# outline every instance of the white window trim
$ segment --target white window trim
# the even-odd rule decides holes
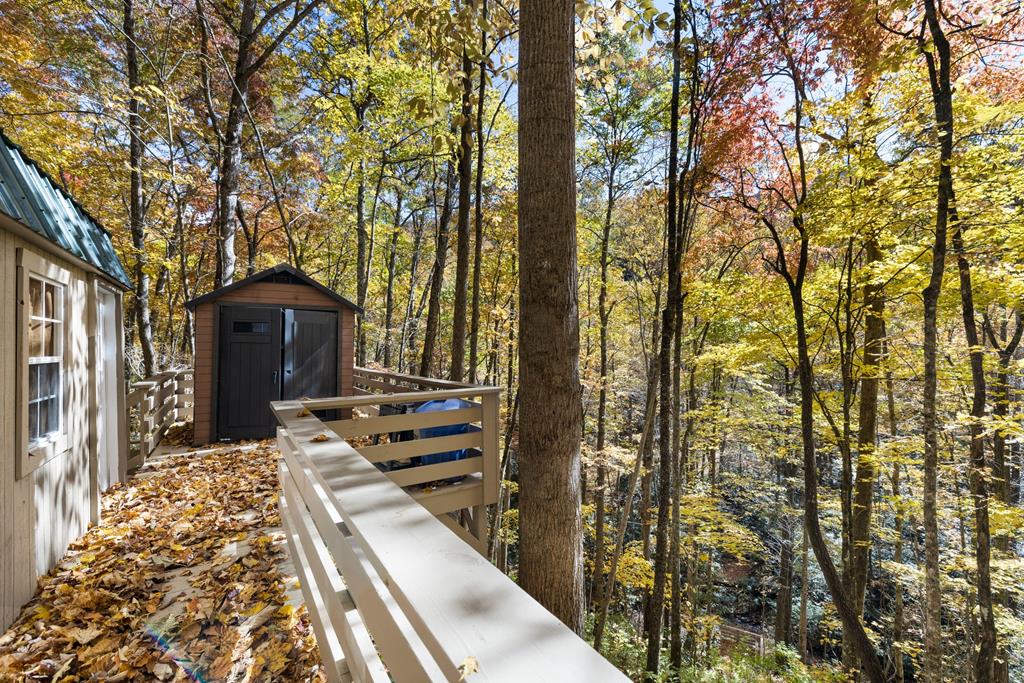
[[[69,333],[71,312],[70,271],[33,252],[19,247],[17,251],[17,366],[16,401],[18,418],[17,423],[18,454],[16,475],[19,479],[27,475],[51,459],[64,454],[69,450],[68,425],[68,404],[70,395],[68,378],[69,362]],[[28,409],[29,385],[28,371],[29,301],[29,275],[50,281],[63,287],[63,320],[61,326],[61,431],[44,440],[29,443]]]

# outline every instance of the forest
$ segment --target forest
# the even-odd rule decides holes
[[[134,284],[125,299],[126,363],[133,379],[192,363],[195,320],[184,302],[284,261],[361,306],[355,334],[356,365],[501,387],[502,490],[489,559],[635,681],[1024,681],[1024,8],[1016,0],[312,0],[0,0],[0,127],[108,229]]]

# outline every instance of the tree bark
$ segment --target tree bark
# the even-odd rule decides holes
[[[957,213],[954,200],[949,208],[955,225],[952,240],[958,268],[962,314],[966,340],[969,348],[973,396],[971,410],[969,457],[970,461],[969,481],[973,502],[975,522],[974,546],[976,563],[976,587],[980,625],[978,648],[975,659],[974,678],[977,683],[989,683],[993,680],[997,636],[994,618],[991,576],[991,544],[989,514],[989,490],[985,446],[984,421],[986,414],[986,380],[984,366],[984,350],[976,322],[970,264],[967,258],[963,238],[963,225]]]
[[[477,379],[480,321],[480,305],[483,229],[483,185],[484,175],[485,137],[483,123],[484,119],[488,63],[487,50],[487,31],[481,31],[481,58],[479,69],[475,123],[477,143],[474,197],[474,252],[473,256],[471,320],[470,326],[469,381],[475,383]],[[486,23],[488,13],[487,0],[481,0],[482,17]]]
[[[450,380],[461,383],[465,378],[465,358],[467,327],[467,296],[470,254],[470,229],[471,187],[473,182],[472,159],[473,126],[472,117],[472,63],[464,50],[462,58],[462,94],[460,140],[458,155],[458,187],[457,240],[454,308],[453,312]]]
[[[929,283],[923,292],[923,346],[924,360],[922,414],[924,443],[923,458],[923,521],[925,540],[925,583],[923,677],[926,683],[940,683],[942,679],[942,650],[941,597],[937,511],[938,429],[936,401],[937,385],[937,308],[945,267],[949,207],[952,196],[951,164],[953,147],[953,120],[950,46],[939,21],[935,0],[924,0],[925,18],[935,55],[921,39],[920,49],[925,55],[930,81],[935,119],[939,135],[935,229]]]
[[[874,492],[878,471],[878,462],[876,453],[879,374],[884,342],[884,294],[881,286],[869,280],[863,287],[863,298],[866,311],[858,417],[859,427],[855,487],[851,508],[849,562],[844,568],[844,578],[849,591],[849,599],[859,618],[863,617],[864,605],[871,541],[871,521]],[[882,258],[876,235],[869,235],[865,243],[865,266],[868,270]],[[851,668],[856,669],[858,665],[854,652],[844,652],[844,662]]]
[[[579,633],[583,625],[583,571],[579,449],[582,419],[579,373],[579,326],[577,301],[574,35],[575,5],[569,0],[523,0],[520,10],[518,172],[519,177],[520,339],[520,554],[519,577],[522,587],[569,627]]]
[[[432,368],[432,361],[438,333],[440,314],[440,297],[443,284],[445,265],[447,257],[449,224],[451,215],[451,198],[454,175],[451,161],[446,165],[445,180],[445,188],[441,212],[436,228],[435,257],[430,280],[430,289],[421,361],[418,371],[421,376],[430,376]]]
[[[394,306],[394,289],[397,253],[397,245],[401,222],[402,195],[400,190],[396,197],[395,213],[393,229],[389,244],[385,309],[383,351],[383,366],[391,368],[392,343],[393,335],[392,331]]]
[[[680,283],[679,273],[680,258],[677,204],[681,57],[680,53],[682,14],[680,0],[673,2],[673,66],[671,95],[666,228],[668,273],[666,302],[662,314],[659,354],[660,393],[659,398],[659,475],[658,488],[659,498],[655,544],[653,588],[646,615],[647,632],[647,647],[646,670],[655,674],[659,671],[665,593],[668,575],[668,535],[670,503],[673,490],[671,440],[672,408],[672,344],[676,328],[677,300]]]
[[[129,203],[129,225],[135,259],[134,273],[135,277],[134,297],[135,321],[143,357],[143,375],[147,377],[154,375],[156,367],[149,297],[150,279],[146,268],[148,261],[145,240],[144,213],[144,194],[142,170],[143,158],[142,127],[138,90],[141,86],[138,64],[138,53],[135,33],[134,0],[123,0],[123,29],[125,37],[126,64],[128,75],[128,91],[129,166],[130,172]]]

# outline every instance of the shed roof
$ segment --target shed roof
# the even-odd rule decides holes
[[[114,249],[109,232],[13,142],[0,130],[0,212],[9,216],[70,254],[94,267],[113,281],[126,288],[131,288],[131,282]]]
[[[332,299],[360,314],[364,313],[363,309],[348,299],[318,282],[303,272],[286,263],[280,263],[272,267],[193,299],[186,303],[186,307],[193,310],[200,305],[214,300],[228,293],[258,282],[267,281],[283,281],[310,286],[316,289]]]

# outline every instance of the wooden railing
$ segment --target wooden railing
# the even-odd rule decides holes
[[[194,381],[192,369],[176,369],[162,372],[132,385],[125,402],[129,432],[129,448],[128,469],[134,469],[144,464],[147,457],[155,450],[169,427],[176,422],[192,416]]]
[[[495,567],[479,551],[486,525],[484,508],[497,497],[497,389],[465,385],[408,392],[409,380],[382,379],[373,371],[364,371],[360,396],[273,403],[279,423],[281,517],[329,681],[339,681],[491,681],[626,681],[624,676]],[[345,440],[414,428],[479,422],[480,432],[384,444],[368,442],[357,449]],[[380,416],[380,406],[437,399],[479,397],[471,406],[443,412]],[[377,464],[466,446],[481,452],[463,460],[384,471]],[[323,422],[311,410],[353,410],[353,418]],[[371,395],[365,387],[372,381],[396,385],[391,393]],[[465,530],[453,515],[462,505],[474,509]],[[419,482],[465,476],[460,482],[419,489]],[[434,489],[448,492],[434,497]]]

